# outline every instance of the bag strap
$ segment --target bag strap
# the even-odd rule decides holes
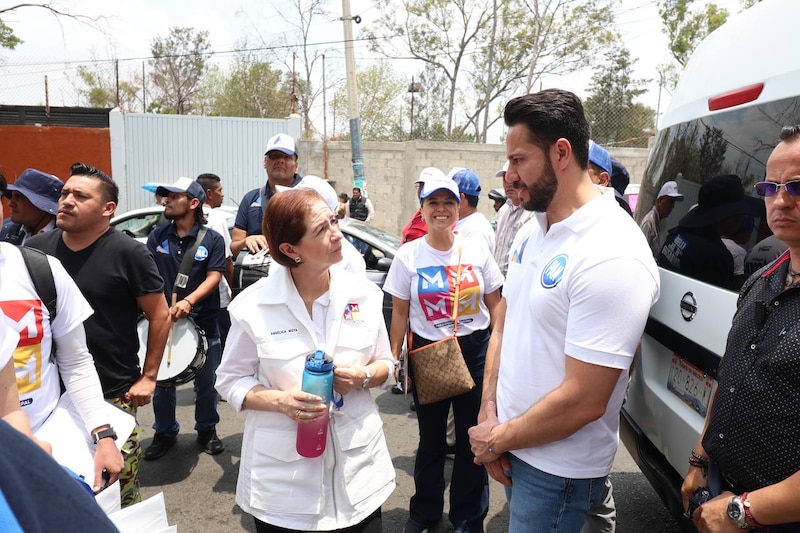
[[[35,290],[40,299],[48,310],[51,328],[57,314],[57,293],[53,273],[46,254],[39,250],[24,246],[18,246],[24,262],[32,281]],[[56,347],[56,343],[51,334],[51,361],[55,361]]]
[[[188,283],[188,277],[193,264],[196,251],[203,240],[207,232],[207,226],[201,226],[198,232],[197,237],[194,243],[185,253],[181,264],[179,272],[176,277],[173,287],[173,294],[177,295],[180,290],[184,290]]]
[[[457,336],[458,320],[460,304],[459,297],[460,299],[460,289],[462,269],[461,259],[462,253],[462,247],[460,238],[456,236],[458,247],[458,259],[457,274],[455,284],[455,291],[453,321],[453,332],[454,336]]]

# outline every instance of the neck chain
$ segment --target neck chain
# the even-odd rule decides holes
[[[800,276],[800,272],[798,272],[794,271],[790,263],[788,271],[785,282],[785,285],[787,288],[793,285],[793,281],[796,276]]]

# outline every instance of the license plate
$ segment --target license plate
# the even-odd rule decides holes
[[[714,382],[712,378],[676,354],[673,354],[668,381],[668,389],[704,417],[706,416]]]

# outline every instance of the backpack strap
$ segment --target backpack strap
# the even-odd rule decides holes
[[[40,299],[44,304],[48,311],[51,326],[57,314],[57,293],[53,273],[49,263],[47,255],[39,250],[24,246],[18,246],[20,252],[33,283],[34,288]],[[55,339],[51,337],[51,360],[55,359],[56,346]]]

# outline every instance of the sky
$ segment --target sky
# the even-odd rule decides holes
[[[98,31],[68,19],[58,20],[41,8],[26,8],[4,15],[3,19],[24,42],[14,50],[0,50],[0,103],[12,105],[42,105],[45,101],[44,76],[48,78],[50,105],[78,105],[75,86],[77,64],[95,59],[120,58],[121,78],[130,77],[132,72],[139,72],[150,53],[150,43],[154,37],[167,35],[171,26],[186,26],[210,32],[211,48],[217,53],[213,60],[223,65],[233,56],[229,53],[244,38],[254,45],[271,44],[288,30],[287,24],[278,16],[275,5],[288,5],[278,0],[138,0],[131,2],[92,0],[52,0],[54,6],[92,17],[102,16],[99,26],[105,31]],[[669,92],[659,90],[657,66],[668,61],[667,41],[662,33],[655,0],[618,0],[614,8],[617,31],[637,61],[634,65],[634,76],[639,79],[651,80],[644,86],[648,91],[637,100],[663,113],[669,101]],[[343,82],[343,25],[340,19],[342,6],[338,0],[330,0],[326,6],[334,14],[320,19],[309,39],[313,42],[326,43],[327,72],[338,71],[333,77]],[[544,80],[544,86],[565,88],[584,97],[593,71],[588,70],[568,77],[551,77]],[[360,30],[381,15],[372,3],[366,0],[351,0],[351,14],[361,16],[361,24],[353,25],[355,39]],[[363,43],[355,46],[356,63],[359,68],[376,60]],[[716,0],[717,5],[728,9],[732,14],[740,11],[739,0]],[[393,62],[396,68],[411,77],[415,67],[409,62]],[[0,0],[0,9],[11,4]]]

